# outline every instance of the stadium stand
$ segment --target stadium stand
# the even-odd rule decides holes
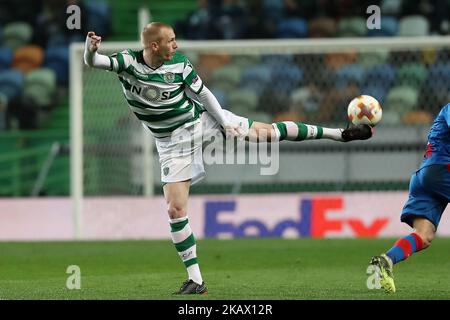
[[[34,45],[28,45],[15,49],[14,54],[12,68],[20,71],[23,73],[27,73],[41,66],[43,62],[44,58],[44,54],[43,50],[40,46]]]
[[[93,1],[85,2],[86,16],[87,16],[86,21],[87,25],[86,29],[91,30],[96,30],[97,33],[102,35],[106,35],[106,36],[110,34],[111,22],[111,7],[107,1],[100,1],[96,0],[98,1]]]
[[[330,38],[335,36],[337,31],[336,21],[334,19],[327,17],[319,17],[311,20],[308,25],[308,37],[311,38]]]
[[[9,48],[5,47],[1,47],[3,48],[0,48],[0,71],[2,70],[9,69],[12,63],[13,55],[13,51]]]
[[[18,97],[21,93],[23,88],[24,82],[24,77],[22,73],[18,71],[12,70],[6,70],[1,72],[0,73],[0,92],[6,96],[9,101]]]
[[[61,85],[67,86],[68,82],[69,62],[69,52],[68,47],[50,47],[46,49],[45,56],[45,61],[44,65],[48,68],[53,70],[57,76],[57,83]]]
[[[26,75],[25,80],[25,85],[23,95],[35,101],[37,105],[41,108],[48,108],[53,105],[53,101],[55,97],[56,89],[56,73],[52,69],[44,68],[40,68],[34,70]]]
[[[290,18],[288,19],[284,19],[280,20],[277,26],[277,32],[276,34],[277,38],[303,38],[307,36],[308,32],[307,22],[303,19],[299,18]]]
[[[361,17],[351,17],[347,18],[343,18],[338,21],[337,30],[337,37],[362,37],[366,35],[368,30],[366,24],[366,20]]]
[[[389,15],[393,15],[395,16],[399,14],[401,10],[402,2],[402,0],[382,0],[380,4],[381,11],[386,14]]]
[[[381,18],[380,29],[369,29],[367,33],[367,36],[372,37],[387,37],[396,36],[398,32],[399,27],[398,24],[398,20],[394,17],[382,15]]]
[[[212,80],[212,85],[216,88],[220,89],[226,92],[231,92],[238,84],[240,80],[241,76],[241,70],[238,66],[230,65],[232,66],[227,66],[216,70],[213,75]]]
[[[31,25],[25,22],[18,21],[16,22],[12,22],[5,25],[3,32],[2,42],[2,46],[8,47],[14,50],[15,49],[29,43],[32,37],[33,29]]]
[[[242,76],[241,81],[241,86],[250,89],[254,90],[257,94],[261,94],[271,82],[271,68],[267,65],[263,64],[261,65],[253,66],[245,70]]]
[[[407,16],[400,19],[398,35],[401,36],[425,36],[429,34],[429,23],[427,19],[422,16],[419,15],[415,16]]]

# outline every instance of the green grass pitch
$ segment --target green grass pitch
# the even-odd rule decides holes
[[[40,242],[0,242],[0,299],[193,299],[202,300],[215,299],[238,300],[269,299],[273,300],[288,299],[450,299],[450,238],[437,238],[429,249],[416,254],[394,267],[397,293],[390,296],[379,290],[368,290],[366,286],[366,269],[371,256],[383,252],[391,246],[396,239],[266,239],[198,240],[197,250],[201,269],[209,291],[209,296],[172,297],[171,292],[177,289],[186,278],[186,272],[173,246],[170,241]],[[66,281],[69,276],[66,272],[68,265],[78,265],[81,270],[81,290],[70,290],[66,288]]]

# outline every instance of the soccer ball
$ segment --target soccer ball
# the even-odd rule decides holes
[[[373,127],[378,124],[382,117],[382,108],[380,104],[374,97],[367,95],[362,95],[355,98],[349,103],[347,110],[349,121],[356,125],[361,124],[365,124],[369,125]]]

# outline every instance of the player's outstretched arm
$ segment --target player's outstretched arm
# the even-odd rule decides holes
[[[93,67],[106,70],[111,70],[111,61],[109,57],[105,55],[98,54],[97,51],[100,45],[101,37],[97,35],[93,31],[89,31],[87,35],[85,44],[84,57],[84,63],[90,67]]]

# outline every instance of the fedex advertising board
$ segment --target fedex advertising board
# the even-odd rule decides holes
[[[277,237],[292,238],[310,237],[319,238],[397,237],[411,230],[406,224],[400,222],[399,217],[404,204],[408,196],[407,192],[351,192],[347,193],[304,193],[241,195],[193,196],[189,199],[188,214],[190,225],[197,238]],[[167,213],[167,205],[163,197],[144,198],[140,197],[104,197],[102,198],[86,198],[83,202],[83,211],[81,217],[81,239],[170,239],[170,230]],[[75,222],[73,211],[72,200],[68,198],[41,198],[37,199],[0,199],[0,240],[75,240]],[[437,235],[450,236],[450,225],[448,209],[443,214]]]

